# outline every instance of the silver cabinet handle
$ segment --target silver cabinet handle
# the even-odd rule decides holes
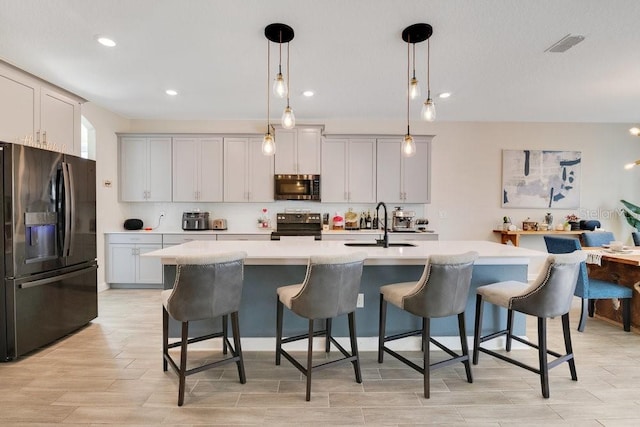
[[[87,273],[87,268],[80,270],[49,278],[37,280],[25,283],[18,285],[18,288],[23,289],[35,287],[47,284],[66,279]],[[97,266],[93,266],[89,268],[96,271]]]
[[[46,131],[43,131],[43,144],[47,144]]]

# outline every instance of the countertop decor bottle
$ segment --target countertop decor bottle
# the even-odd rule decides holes
[[[544,218],[545,223],[547,223],[550,227],[553,223],[553,215],[550,213],[546,213],[545,217]]]

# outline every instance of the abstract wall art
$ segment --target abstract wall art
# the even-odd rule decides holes
[[[551,208],[574,209],[580,208],[581,151],[519,150],[504,150],[503,152],[502,187],[502,207],[509,208]]]

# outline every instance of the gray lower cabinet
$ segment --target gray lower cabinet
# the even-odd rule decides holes
[[[107,266],[106,275],[106,281],[112,287],[140,287],[147,288],[162,287],[163,277],[161,261],[159,258],[144,257],[140,255],[162,248],[162,234],[145,234],[141,233],[127,233],[108,234],[105,239],[107,246],[106,262]]]

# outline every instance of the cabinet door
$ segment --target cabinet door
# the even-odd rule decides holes
[[[109,244],[109,257],[107,275],[106,279],[108,283],[135,283],[136,279],[136,262],[135,245],[119,244]]]
[[[401,141],[399,137],[396,139],[377,139],[377,187],[376,191],[377,197],[377,201],[382,201],[388,204],[396,204],[404,202],[401,178],[402,174],[401,169],[401,163],[402,159],[401,150]]]
[[[201,141],[201,147],[198,167],[199,171],[198,200],[202,202],[219,202],[223,201],[223,142],[222,138],[203,138]]]
[[[147,138],[126,137],[121,139],[120,144],[120,180],[119,185],[120,189],[121,201],[126,202],[146,201],[147,191]]]
[[[224,202],[243,202],[248,200],[247,168],[247,160],[248,138],[224,138]]]
[[[154,202],[167,202],[171,201],[172,189],[172,181],[171,138],[150,138],[148,142],[148,157],[147,164],[148,174],[147,189],[148,187],[147,201]]]
[[[163,283],[163,269],[161,259],[156,257],[141,257],[140,255],[163,248],[162,245],[138,245],[136,259],[137,275],[135,283],[156,283],[160,284]]]
[[[54,147],[58,147],[56,151],[60,151],[71,154],[80,154],[80,109],[78,103],[65,96],[47,88],[42,87],[40,95],[40,139],[42,143]]]
[[[404,202],[409,203],[430,203],[430,141],[416,139],[416,152],[414,156],[403,159],[403,174],[402,178],[403,182]]]
[[[318,128],[299,128],[297,135],[297,173],[304,174],[321,174],[321,130]]]
[[[173,169],[173,177],[172,200],[175,202],[190,202],[197,201],[198,191],[198,163],[200,142],[193,138],[174,138],[172,159]]]
[[[348,186],[349,202],[375,203],[376,198],[376,139],[349,139],[348,170]]]
[[[255,202],[274,202],[274,156],[264,156],[261,151],[262,138],[250,138],[248,145],[248,181],[249,185],[248,192],[248,201]]]
[[[38,93],[37,88],[16,77],[7,75],[6,76],[0,75],[0,118],[0,141],[24,144],[32,141],[37,128],[36,121],[36,104],[38,101]]]
[[[348,141],[345,139],[335,139],[327,138],[323,140],[322,149],[321,198],[322,202],[344,202],[348,200],[347,189],[347,151]]]
[[[275,134],[276,147],[275,160],[275,174],[298,174],[296,149],[297,139],[297,131],[294,129],[276,129]]]

